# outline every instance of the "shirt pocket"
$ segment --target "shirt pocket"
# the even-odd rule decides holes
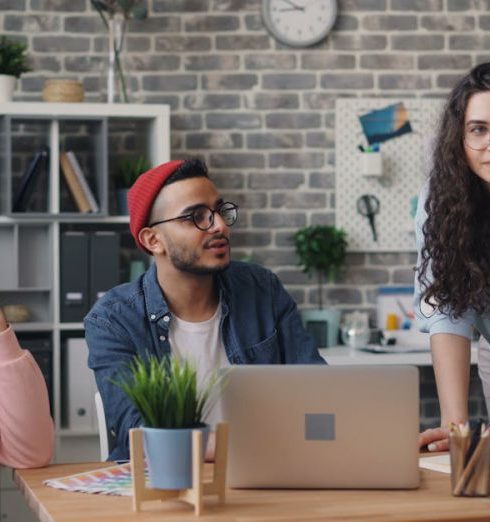
[[[264,340],[252,346],[246,350],[247,362],[251,364],[280,364],[281,362],[277,331],[275,329],[272,335]]]

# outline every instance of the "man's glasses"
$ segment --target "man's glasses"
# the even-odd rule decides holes
[[[219,214],[226,226],[232,226],[236,221],[237,217],[238,207],[236,204],[229,202],[223,202],[214,210],[204,205],[197,206],[192,212],[173,218],[154,222],[148,225],[150,227],[177,220],[185,220],[192,221],[197,228],[202,231],[205,231],[211,228],[214,224],[214,217],[215,213]]]
[[[464,140],[468,147],[474,150],[480,151],[484,150],[490,146],[490,130],[486,126],[480,125],[476,125],[469,128],[465,131]]]

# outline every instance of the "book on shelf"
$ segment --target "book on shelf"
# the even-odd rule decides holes
[[[12,208],[12,212],[25,212],[28,208],[30,202],[35,191],[34,190],[41,173],[47,174],[47,169],[49,164],[48,160],[49,156],[49,147],[43,146],[32,158],[22,176],[13,199]]]
[[[91,189],[88,183],[80,165],[75,155],[72,151],[68,151],[66,154],[69,161],[72,167],[86,197],[90,205],[92,213],[99,212],[99,206]]]
[[[60,162],[63,174],[67,183],[70,192],[74,200],[79,211],[83,213],[98,212],[98,204],[92,205],[90,199],[87,195],[87,190],[91,192],[83,174],[77,161],[78,170],[74,167],[74,163],[72,161],[74,156],[73,153],[67,152],[63,152],[60,156]],[[96,201],[92,194],[91,194],[93,201],[92,203]]]

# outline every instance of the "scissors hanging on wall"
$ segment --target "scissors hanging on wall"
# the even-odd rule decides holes
[[[357,200],[356,204],[357,208],[357,212],[362,216],[367,218],[372,232],[373,241],[377,242],[377,233],[375,219],[376,214],[378,214],[380,209],[380,204],[379,200],[375,195],[369,194],[362,194]]]

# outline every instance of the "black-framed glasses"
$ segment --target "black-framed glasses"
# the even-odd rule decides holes
[[[490,130],[486,126],[480,125],[476,125],[466,130],[464,136],[464,141],[468,147],[474,150],[480,151],[484,150],[490,146]]]
[[[150,227],[169,222],[179,220],[191,220],[197,228],[202,231],[205,231],[211,228],[214,224],[214,216],[217,212],[227,226],[231,226],[237,221],[238,206],[231,202],[223,202],[214,210],[204,205],[200,205],[193,209],[192,212],[177,217],[154,222],[148,225]]]

